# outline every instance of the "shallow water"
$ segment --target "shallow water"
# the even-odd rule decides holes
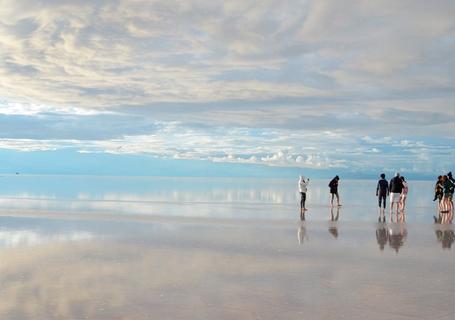
[[[328,206],[327,181],[312,181],[308,198],[307,221],[299,222],[299,197],[295,180],[137,178],[113,177],[19,176],[0,177],[0,319],[24,320],[33,319],[283,319],[452,319],[455,312],[451,294],[455,285],[454,229],[452,225],[434,225],[431,220],[435,210],[432,200],[432,182],[411,181],[405,222],[397,223],[395,216],[387,216],[387,223],[378,223],[375,191],[376,181],[343,181],[340,188],[343,206],[335,209]]]
[[[101,213],[131,215],[221,218],[252,219],[294,220],[298,215],[300,196],[297,189],[297,180],[282,179],[208,178],[170,178],[124,177],[70,176],[37,176],[16,175],[0,177],[0,209],[6,212],[43,212],[85,214]],[[374,221],[377,216],[377,201],[375,195],[376,181],[360,180],[341,180],[340,185],[340,193],[342,205],[341,214],[343,220],[353,220]],[[435,209],[435,204],[432,200],[433,194],[433,181],[409,181],[410,189],[407,204],[408,221],[431,222]],[[308,216],[313,220],[324,220],[331,214],[329,204],[328,181],[322,180],[311,181],[307,199],[307,206],[310,210]]]
[[[198,218],[157,219],[152,217],[138,221],[133,219],[94,218],[77,216],[63,219],[57,218],[0,216],[0,318],[14,320],[43,319],[357,319],[453,319],[455,312],[452,294],[455,283],[455,258],[453,249],[454,235],[453,227],[418,223],[379,223],[359,221],[316,221],[302,222],[283,220],[206,220]]]

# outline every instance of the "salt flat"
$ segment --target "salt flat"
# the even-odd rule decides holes
[[[455,258],[453,249],[454,235],[452,226],[437,226],[417,222],[405,224],[352,221],[321,221],[229,219],[177,218],[117,219],[113,216],[89,217],[18,216],[8,214],[0,217],[0,318],[5,319],[299,319],[452,319],[455,313],[451,294],[455,285]]]

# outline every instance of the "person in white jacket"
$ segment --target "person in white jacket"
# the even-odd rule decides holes
[[[300,207],[301,209],[301,217],[303,221],[304,219],[304,212],[307,210],[305,206],[307,189],[308,189],[309,179],[305,179],[305,177],[304,176],[300,176],[298,185],[299,187],[299,191],[301,195]]]

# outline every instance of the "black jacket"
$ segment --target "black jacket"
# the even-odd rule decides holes
[[[395,177],[391,179],[389,186],[389,191],[392,193],[401,193],[403,188],[403,183],[400,177]]]
[[[387,195],[389,190],[389,186],[386,180],[385,179],[381,179],[378,181],[376,193],[378,195]]]

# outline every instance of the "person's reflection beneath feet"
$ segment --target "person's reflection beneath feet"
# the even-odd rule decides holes
[[[308,236],[306,232],[305,224],[303,223],[301,223],[298,229],[298,234],[297,232],[298,240],[299,245],[302,245],[304,242],[304,240],[308,241]]]
[[[407,236],[407,231],[405,223],[395,222],[397,223],[391,223],[388,230],[388,234],[389,246],[394,249],[395,249],[396,253],[398,253],[400,248],[404,245],[404,242]]]
[[[338,238],[338,228],[337,223],[339,219],[340,212],[340,208],[338,207],[334,208],[332,207],[330,211],[329,230],[328,228],[329,233],[333,235],[334,238]],[[334,210],[336,210],[336,214],[334,214]]]
[[[376,230],[376,236],[377,242],[381,251],[383,251],[386,244],[387,244],[388,240],[388,235],[387,226],[385,222],[378,222]]]
[[[451,246],[455,240],[455,234],[453,230],[437,230],[441,233],[440,236],[436,235],[438,236],[438,240],[441,242],[443,250],[444,249],[451,249]]]

